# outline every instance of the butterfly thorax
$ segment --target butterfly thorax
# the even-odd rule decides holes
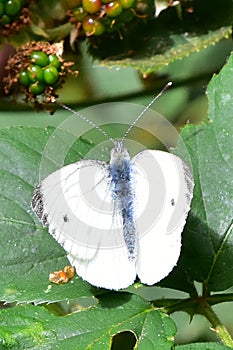
[[[124,238],[127,247],[129,260],[133,260],[136,258],[137,250],[137,239],[136,234],[134,213],[135,203],[135,183],[133,174],[132,163],[129,154],[127,150],[121,143],[117,143],[115,147],[111,150],[111,156],[109,168],[109,172],[111,193],[113,199],[115,210],[119,210],[121,213]]]

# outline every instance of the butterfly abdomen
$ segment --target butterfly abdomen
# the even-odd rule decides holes
[[[135,199],[135,192],[133,174],[131,161],[127,152],[123,148],[122,152],[113,153],[110,163],[109,172],[110,170],[110,185],[112,198],[114,203],[115,209],[121,212],[123,227],[123,231],[124,239],[128,252],[128,257],[130,261],[136,259],[137,253],[137,237],[136,233],[134,213]]]
[[[127,247],[129,260],[135,260],[137,256],[137,238],[135,224],[133,214],[132,216],[133,210],[132,203],[129,203],[128,207],[122,210],[123,225],[123,229],[124,239]]]

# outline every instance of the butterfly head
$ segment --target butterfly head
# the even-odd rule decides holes
[[[111,158],[110,162],[116,162],[121,159],[128,160],[130,160],[130,157],[128,151],[123,145],[122,141],[115,140],[114,143],[114,147],[111,151]]]

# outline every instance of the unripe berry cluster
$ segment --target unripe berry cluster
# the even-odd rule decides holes
[[[61,46],[55,44],[51,45],[45,42],[32,42],[18,49],[14,55],[10,58],[6,67],[7,75],[4,79],[4,89],[6,94],[10,93],[17,96],[22,92],[26,97],[26,101],[32,101],[38,105],[48,103],[52,100],[57,97],[56,91],[60,88],[62,84],[66,79],[68,73],[77,74],[77,71],[71,71],[70,67],[74,62],[65,62],[61,56],[62,51]]]
[[[31,64],[27,68],[22,70],[19,74],[19,82],[24,86],[34,95],[39,95],[45,92],[46,86],[55,86],[59,79],[59,74],[61,71],[61,62],[56,54],[49,54],[49,55],[42,51],[33,51],[30,56]]]
[[[146,10],[144,14],[138,13],[138,10],[141,11],[141,3],[145,4],[146,9],[146,0],[79,0],[79,6],[75,7],[70,11],[71,17],[71,21],[77,24],[78,27],[83,29],[83,30],[87,36],[93,36],[91,35],[99,36],[105,32],[111,32],[119,29],[119,28],[132,21],[134,17],[146,17]]]
[[[28,6],[31,1],[32,0],[0,0],[0,30],[2,35],[6,36],[10,35],[10,34],[18,31],[21,27],[29,22],[29,13]]]

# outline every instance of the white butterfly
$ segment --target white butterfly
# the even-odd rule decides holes
[[[123,140],[144,112],[153,103],[155,98],[138,117],[128,130],[121,141],[111,139],[114,143],[109,164],[96,160],[83,160],[66,166],[56,171],[41,181],[34,191],[32,202],[33,209],[44,225],[48,226],[50,234],[63,246],[71,263],[76,269],[77,274],[94,286],[118,290],[132,285],[137,275],[143,284],[153,285],[169,274],[178,261],[181,248],[181,235],[190,207],[194,185],[191,173],[186,164],[178,157],[167,152],[151,150],[142,151],[131,159],[127,150],[123,145]]]

